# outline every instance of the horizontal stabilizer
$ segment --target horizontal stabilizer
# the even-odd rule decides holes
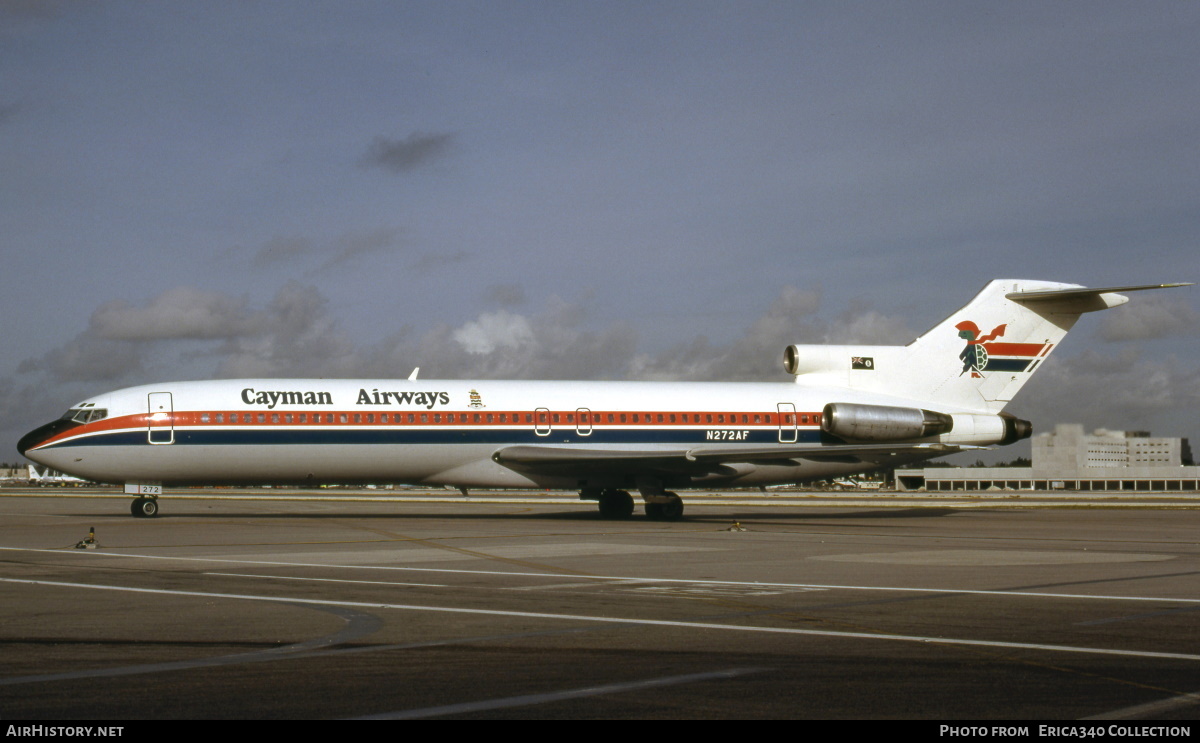
[[[1045,301],[1067,299],[1080,299],[1094,297],[1104,294],[1180,287],[1194,285],[1190,282],[1129,286],[1098,288],[1074,288],[1012,292],[1005,295],[1007,299],[1023,302],[1035,301]]]

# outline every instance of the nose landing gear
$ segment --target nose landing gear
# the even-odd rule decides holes
[[[132,501],[130,508],[132,516],[137,517],[152,518],[158,515],[159,508],[156,499],[143,497]]]

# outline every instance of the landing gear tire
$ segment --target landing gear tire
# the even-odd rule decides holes
[[[684,509],[683,501],[674,492],[666,491],[662,495],[669,497],[671,501],[661,502],[646,502],[645,507],[645,515],[652,520],[671,521],[682,520]]]
[[[633,497],[626,491],[620,490],[605,490],[599,495],[599,508],[601,517],[606,519],[619,520],[628,518],[632,515],[634,507]]]
[[[684,511],[684,505],[682,500],[676,495],[671,502],[661,504],[661,512],[660,519],[667,521],[677,521],[682,519]]]
[[[152,518],[158,515],[159,508],[156,500],[148,498],[140,498],[135,500],[131,504],[131,514],[136,517]]]

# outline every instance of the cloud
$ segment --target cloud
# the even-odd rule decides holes
[[[405,173],[434,160],[448,152],[455,138],[452,133],[421,133],[417,132],[403,139],[395,140],[381,136],[376,137],[358,163],[364,167],[380,167],[396,174]]]
[[[821,293],[787,286],[760,317],[736,340],[725,346],[713,345],[704,336],[684,341],[656,355],[643,354],[632,361],[631,370],[635,377],[655,380],[765,380],[782,378],[781,360],[783,348],[792,343],[822,343],[829,332],[827,326],[815,317],[821,305]]]
[[[411,270],[415,272],[426,273],[442,267],[465,262],[469,260],[472,255],[464,251],[457,251],[450,253],[427,253],[423,255],[411,265]]]
[[[3,0],[0,4],[0,17],[7,17],[15,19],[35,19],[52,18],[58,16],[71,4],[81,8],[83,3],[71,3],[66,0]]]
[[[90,335],[102,340],[138,341],[227,338],[251,332],[254,323],[245,298],[234,298],[224,294],[205,291],[190,287],[175,287],[153,298],[143,307],[134,307],[120,299],[104,304],[93,313],[89,327]]]
[[[317,287],[289,281],[263,307],[252,306],[247,299],[188,287],[172,288],[136,307],[117,300],[97,308],[85,330],[61,347],[21,363],[14,378],[0,380],[0,403],[6,413],[2,434],[12,439],[74,400],[112,388],[170,378],[299,377],[404,378],[418,365],[424,378],[709,381],[788,381],[781,364],[781,350],[790,343],[904,343],[913,336],[904,320],[864,307],[847,309],[827,322],[820,317],[821,295],[788,286],[744,332],[724,344],[699,335],[665,348],[639,350],[640,336],[633,323],[617,322],[595,327],[587,305],[551,297],[536,311],[518,312],[515,305],[525,297],[516,285],[499,285],[493,297],[511,303],[456,325],[438,324],[421,330],[410,326],[363,344],[342,326]],[[1013,404],[1011,411],[1043,428],[1057,422],[1082,422],[1088,427],[1147,428],[1153,420],[1169,420],[1184,433],[1200,400],[1200,369],[1174,359],[1146,359],[1133,347],[1102,351],[1094,347],[1075,357],[1052,356]]]
[[[1147,340],[1175,336],[1188,337],[1200,334],[1200,314],[1183,298],[1165,296],[1161,294],[1153,294],[1149,296],[1139,296],[1132,302],[1105,314],[1100,330],[1100,337],[1107,341]]]
[[[270,239],[256,251],[251,259],[252,266],[259,269],[265,269],[298,264],[313,266],[323,257],[323,262],[312,272],[318,272],[390,252],[403,247],[400,228],[387,226],[372,230],[347,232],[331,240],[315,241],[303,236],[281,236]],[[226,255],[236,255],[240,250],[227,251]]]
[[[531,326],[526,318],[502,310],[498,312],[484,314],[454,331],[452,336],[467,352],[475,355],[491,353],[499,348],[517,348],[523,345],[530,345],[536,340]]]
[[[17,373],[27,375],[34,374],[44,376],[49,383],[58,384],[85,382],[118,382],[146,366],[142,347],[129,341],[104,339],[85,332],[66,344],[50,351],[38,358],[24,360],[18,364]]]
[[[323,270],[366,257],[384,253],[400,246],[400,230],[392,227],[383,227],[372,231],[348,233],[341,236],[334,241],[329,259],[321,266]]]
[[[526,295],[522,286],[518,283],[509,283],[507,284],[496,284],[489,286],[485,295],[486,300],[494,304],[506,307],[514,307],[522,305],[526,302]]]
[[[256,252],[252,259],[252,264],[258,268],[264,268],[276,265],[289,263],[299,260],[303,260],[316,251],[316,247],[310,240],[300,237],[277,237],[269,240]]]
[[[253,331],[228,338],[226,342],[208,353],[219,360],[214,376],[223,378],[270,376],[295,377],[354,376],[360,364],[360,355],[328,311],[328,302],[316,287],[288,281],[277,293],[268,306],[252,315]]]
[[[1190,367],[1176,358],[1152,359],[1143,358],[1138,348],[1126,347],[1114,353],[1091,349],[1072,357],[1052,356],[1013,403],[1013,412],[1019,415],[1024,411],[1036,413],[1035,423],[1080,422],[1088,429],[1103,427],[1115,429],[1147,426],[1156,419],[1167,420],[1182,412],[1189,419],[1185,425],[1193,425],[1194,412],[1200,404],[1200,368]]]

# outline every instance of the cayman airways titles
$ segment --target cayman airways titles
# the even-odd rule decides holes
[[[248,405],[262,405],[272,410],[279,404],[289,405],[333,405],[332,393],[325,391],[256,390],[252,388],[244,388],[241,393],[241,400]],[[450,401],[449,393],[444,391],[422,392],[402,392],[373,390],[369,392],[361,387],[355,405],[416,405],[431,409],[438,405],[448,405]]]

